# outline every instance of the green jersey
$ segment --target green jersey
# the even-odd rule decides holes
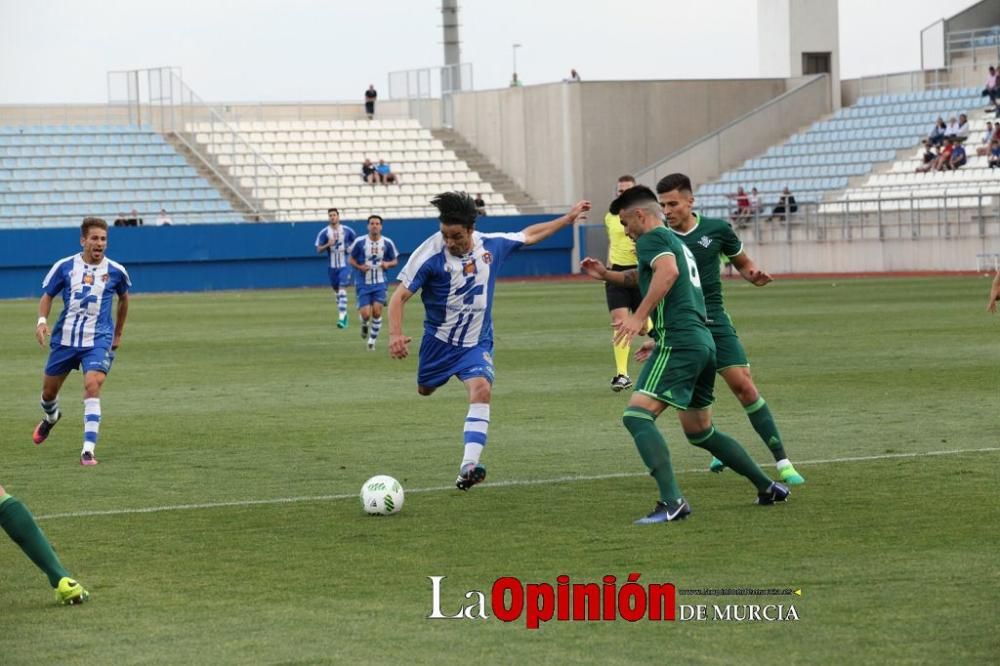
[[[695,225],[688,231],[683,233],[674,231],[676,235],[691,252],[694,256],[701,282],[708,318],[711,321],[723,320],[725,312],[723,302],[720,257],[732,258],[742,252],[742,243],[730,224],[725,220],[702,217],[695,212]]]
[[[706,326],[706,312],[697,265],[692,254],[677,237],[665,226],[660,226],[640,236],[636,243],[638,279],[640,290],[644,298],[648,292],[653,272],[652,264],[659,258],[668,254],[675,257],[679,272],[677,279],[664,299],[659,302],[651,313],[653,328],[650,334],[658,343],[674,347],[706,346],[714,348],[712,337]]]

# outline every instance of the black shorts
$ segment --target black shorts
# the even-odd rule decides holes
[[[638,287],[620,287],[609,283],[605,283],[607,305],[609,310],[625,308],[633,312],[637,309],[642,300],[642,296]],[[611,270],[620,271],[635,269],[636,266],[611,265]]]

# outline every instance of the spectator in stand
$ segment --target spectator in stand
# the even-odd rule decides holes
[[[474,201],[478,216],[487,216],[486,204],[481,194],[477,194]]]
[[[581,78],[577,71],[578,70],[572,69],[571,70],[569,81],[572,82],[580,82]]]
[[[988,165],[991,170],[995,168],[1000,168],[1000,140],[994,139],[991,145],[991,149],[988,158]]]
[[[118,227],[122,227],[127,226],[125,213],[119,213],[118,217],[114,221],[113,226]]]
[[[954,149],[955,143],[951,137],[945,140],[945,145],[934,160],[926,163],[922,166],[916,169],[917,172],[925,173],[931,170],[937,171],[946,170],[950,162],[952,153]]]
[[[998,83],[998,72],[996,68],[991,66],[988,71],[988,75],[981,96],[986,96],[990,98],[991,106],[986,109],[988,111],[994,110],[997,106],[996,98],[1000,92],[1000,83]]]
[[[924,147],[924,152],[922,158],[922,164],[926,165],[937,159],[940,149],[934,146],[929,139],[925,139],[923,143]],[[918,166],[917,171],[922,171]]]
[[[932,145],[939,146],[943,144],[947,127],[942,117],[938,117],[932,130],[928,138]]]
[[[728,197],[736,199],[736,208],[733,214],[732,221],[740,226],[745,226],[752,215],[750,200],[743,187],[738,187],[737,193]]]
[[[956,170],[967,163],[967,155],[964,146],[960,143],[956,142],[946,168],[949,170]]]
[[[168,226],[172,225],[172,220],[167,212],[165,208],[161,208],[160,213],[156,221],[156,226]]]
[[[378,164],[375,168],[379,182],[383,184],[394,184],[398,182],[396,175],[391,170],[390,166],[380,159]]]
[[[944,133],[944,138],[946,142],[949,138],[954,140],[957,137],[959,129],[959,124],[956,118],[953,117],[949,119],[949,121]]]
[[[375,105],[377,97],[377,92],[373,84],[371,84],[364,94],[365,102],[365,111],[369,120],[373,119],[375,112]]]
[[[376,169],[371,160],[366,158],[363,164],[361,173],[364,182],[374,184],[378,181],[378,175]]]
[[[956,133],[956,140],[963,143],[970,135],[971,131],[967,116],[964,113],[959,115],[958,125],[958,129]]]
[[[789,215],[797,212],[798,207],[795,198],[791,193],[787,185],[783,190],[778,204],[772,209],[772,215],[767,219],[770,221],[776,217],[783,221],[787,220]]]
[[[753,187],[749,196],[750,210],[755,219],[762,211],[762,203],[757,188]]]
[[[987,122],[986,128],[980,142],[981,145],[977,146],[976,151],[976,156],[983,156],[989,154],[991,148],[991,144],[994,136],[994,127],[992,122]]]

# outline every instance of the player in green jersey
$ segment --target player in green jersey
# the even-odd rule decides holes
[[[616,327],[615,343],[626,344],[644,329],[648,318],[652,318],[651,339],[640,348],[636,358],[645,362],[623,419],[645,464],[658,485],[660,498],[651,514],[638,520],[637,524],[662,523],[686,518],[692,511],[677,485],[665,439],[655,425],[655,420],[669,405],[677,408],[681,425],[689,442],[707,450],[753,483],[758,491],[757,503],[763,505],[785,501],[789,495],[787,487],[770,479],[735,440],[714,428],[711,417],[715,371],[715,345],[706,324],[706,313],[697,266],[690,252],[666,226],[655,194],[647,187],[637,186],[623,192],[612,204],[611,213],[619,215],[627,234],[636,240],[637,269],[622,272],[608,270],[601,262],[588,257],[581,262],[582,269],[593,277],[621,286],[638,285],[643,296],[638,308]]]
[[[77,604],[89,600],[89,593],[73,578],[60,562],[47,539],[38,526],[29,510],[16,498],[6,494],[4,488],[0,485],[0,526],[38,568],[46,574],[54,590],[57,601],[63,604]]]
[[[761,287],[772,281],[771,276],[756,265],[743,250],[743,245],[730,224],[725,220],[703,217],[691,211],[694,200],[691,183],[685,174],[673,173],[658,181],[656,189],[667,223],[693,255],[698,267],[710,330],[716,345],[717,371],[743,406],[752,425],[772,454],[782,481],[790,485],[801,485],[806,481],[796,470],[786,454],[783,442],[769,407],[753,382],[746,354],[724,305],[719,260],[725,257],[746,281]],[[720,473],[726,466],[717,458],[713,458],[709,470]]]

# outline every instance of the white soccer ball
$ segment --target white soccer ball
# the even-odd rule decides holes
[[[376,475],[367,480],[361,488],[360,497],[363,509],[370,515],[387,515],[399,512],[404,504],[404,491],[399,482],[393,477],[385,475]]]

